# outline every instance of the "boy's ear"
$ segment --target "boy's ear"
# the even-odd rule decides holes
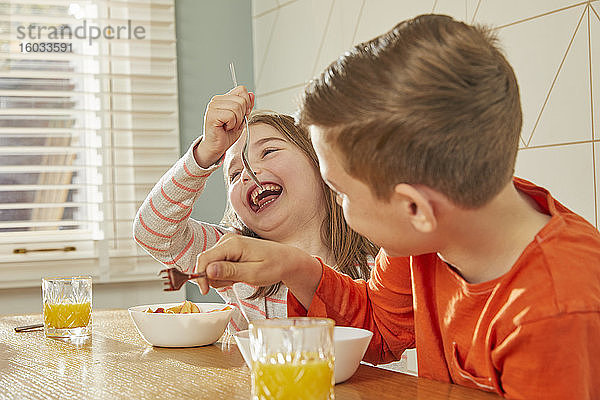
[[[429,233],[434,231],[437,227],[437,219],[430,200],[426,193],[420,190],[414,186],[409,184],[399,184],[394,187],[394,192],[393,196],[398,198],[402,205],[405,214],[414,228],[421,233]]]

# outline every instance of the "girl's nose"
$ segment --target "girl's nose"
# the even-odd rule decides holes
[[[241,177],[243,182],[251,181],[252,180],[250,176],[245,168],[243,168],[241,173]],[[260,168],[253,167],[255,166],[251,164],[251,167],[256,176],[260,179],[259,176],[260,172]]]

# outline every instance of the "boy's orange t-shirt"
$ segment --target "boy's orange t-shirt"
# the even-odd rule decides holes
[[[369,281],[354,281],[324,265],[320,284],[307,312],[292,294],[288,293],[288,315],[329,316],[339,325],[357,326],[373,331],[374,335],[364,359],[374,363],[384,363],[398,359],[406,348],[417,348],[419,376],[495,392],[514,399],[600,399],[600,234],[594,227],[559,203],[544,189],[515,177],[514,184],[519,190],[534,199],[552,218],[523,252],[509,272],[493,281],[470,285],[435,253],[405,258],[391,258],[381,251]]]

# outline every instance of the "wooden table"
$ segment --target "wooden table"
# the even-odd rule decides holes
[[[79,344],[46,338],[42,331],[15,333],[13,327],[41,321],[41,315],[24,315],[0,316],[0,398],[29,399],[96,399],[101,398],[152,399],[159,398],[220,399],[229,400],[250,398],[250,374],[234,342],[227,339],[210,346],[180,349],[155,348],[147,344],[138,334],[126,310],[113,311],[98,311],[93,313],[93,333],[91,339]],[[495,395],[463,387],[397,373],[361,364],[354,377],[335,387],[336,399],[494,399]]]

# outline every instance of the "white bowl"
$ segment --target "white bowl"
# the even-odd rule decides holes
[[[334,349],[335,363],[334,372],[336,384],[343,382],[351,377],[356,371],[372,337],[372,332],[360,328],[336,326],[334,329]],[[244,330],[234,334],[234,338],[239,349],[247,365],[250,369],[252,361],[250,347],[249,330]]]
[[[138,331],[144,340],[153,346],[166,347],[191,347],[209,345],[217,341],[223,333],[231,317],[232,309],[207,313],[207,311],[224,308],[226,304],[216,303],[195,303],[202,312],[198,313],[181,314],[149,313],[144,312],[149,307],[154,310],[159,307],[168,308],[182,303],[169,303],[135,306],[127,309]]]
[[[371,331],[363,329],[351,327],[346,327],[336,326],[334,329],[335,367],[335,383],[343,382],[351,377],[356,371],[365,353],[373,335]]]

